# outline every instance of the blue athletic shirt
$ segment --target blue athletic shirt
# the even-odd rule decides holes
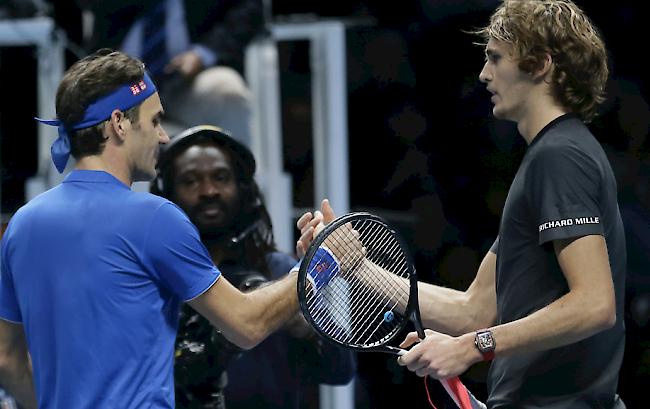
[[[70,173],[60,185],[36,197],[20,209],[11,220],[2,241],[2,272],[0,276],[0,318],[23,324],[32,360],[39,408],[119,408],[174,408],[173,361],[174,343],[181,304],[202,294],[219,278],[220,272],[214,265],[194,226],[180,209],[168,200],[147,193],[135,192],[107,172],[78,170]]]

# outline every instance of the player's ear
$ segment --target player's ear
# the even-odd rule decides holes
[[[554,61],[552,57],[549,53],[546,53],[543,58],[539,62],[537,68],[531,72],[531,76],[535,79],[544,80],[552,73]]]
[[[116,136],[119,140],[123,142],[126,135],[125,122],[127,119],[122,110],[116,109],[112,111],[112,112],[107,124],[107,128],[109,128],[110,133]]]

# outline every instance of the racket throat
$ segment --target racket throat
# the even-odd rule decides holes
[[[416,306],[411,314],[411,320],[414,324],[417,334],[420,339],[424,339],[426,335],[422,323],[420,315],[419,308]]]

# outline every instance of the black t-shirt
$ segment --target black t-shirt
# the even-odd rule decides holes
[[[552,241],[595,234],[605,236],[616,294],[617,322],[612,328],[570,345],[540,352],[519,354],[495,359],[490,368],[488,407],[493,408],[613,408],[624,407],[616,395],[618,376],[624,349],[623,301],[626,257],[623,225],[619,213],[615,178],[603,149],[584,124],[573,115],[564,115],[547,125],[530,144],[512,184],[504,207],[498,238],[491,250],[497,254],[496,287],[498,324],[510,322],[527,316],[551,303],[568,292],[568,286],[554,253]]]

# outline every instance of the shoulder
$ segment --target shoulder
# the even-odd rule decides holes
[[[534,166],[542,166],[548,170],[554,169],[557,170],[576,167],[589,167],[595,165],[595,158],[599,156],[598,151],[602,151],[600,145],[585,124],[577,119],[569,119],[554,125],[547,132],[538,142],[531,146],[529,150],[528,159]]]
[[[138,198],[142,207],[143,213],[142,220],[150,220],[153,230],[161,233],[165,231],[175,232],[185,231],[198,236],[198,231],[185,212],[176,204],[167,199],[148,193],[143,193],[144,197]]]
[[[59,202],[55,200],[58,195],[59,188],[58,186],[39,194],[30,200],[22,206],[12,215],[7,228],[8,231],[13,227],[27,223],[35,215],[39,214],[45,209],[54,210],[53,207],[57,207]]]
[[[136,209],[148,212],[153,212],[153,214],[161,213],[167,215],[172,215],[185,217],[184,211],[174,203],[167,199],[147,192],[133,192],[129,195],[128,202],[129,200],[129,205]]]
[[[129,200],[133,203],[137,205],[145,206],[150,207],[158,207],[167,203],[172,203],[168,199],[146,192],[131,192],[129,195]]]
[[[596,148],[600,145],[586,124],[576,118],[569,118],[552,125],[542,139],[539,144],[540,151],[545,151],[562,150],[569,148],[582,152],[588,151]]]

